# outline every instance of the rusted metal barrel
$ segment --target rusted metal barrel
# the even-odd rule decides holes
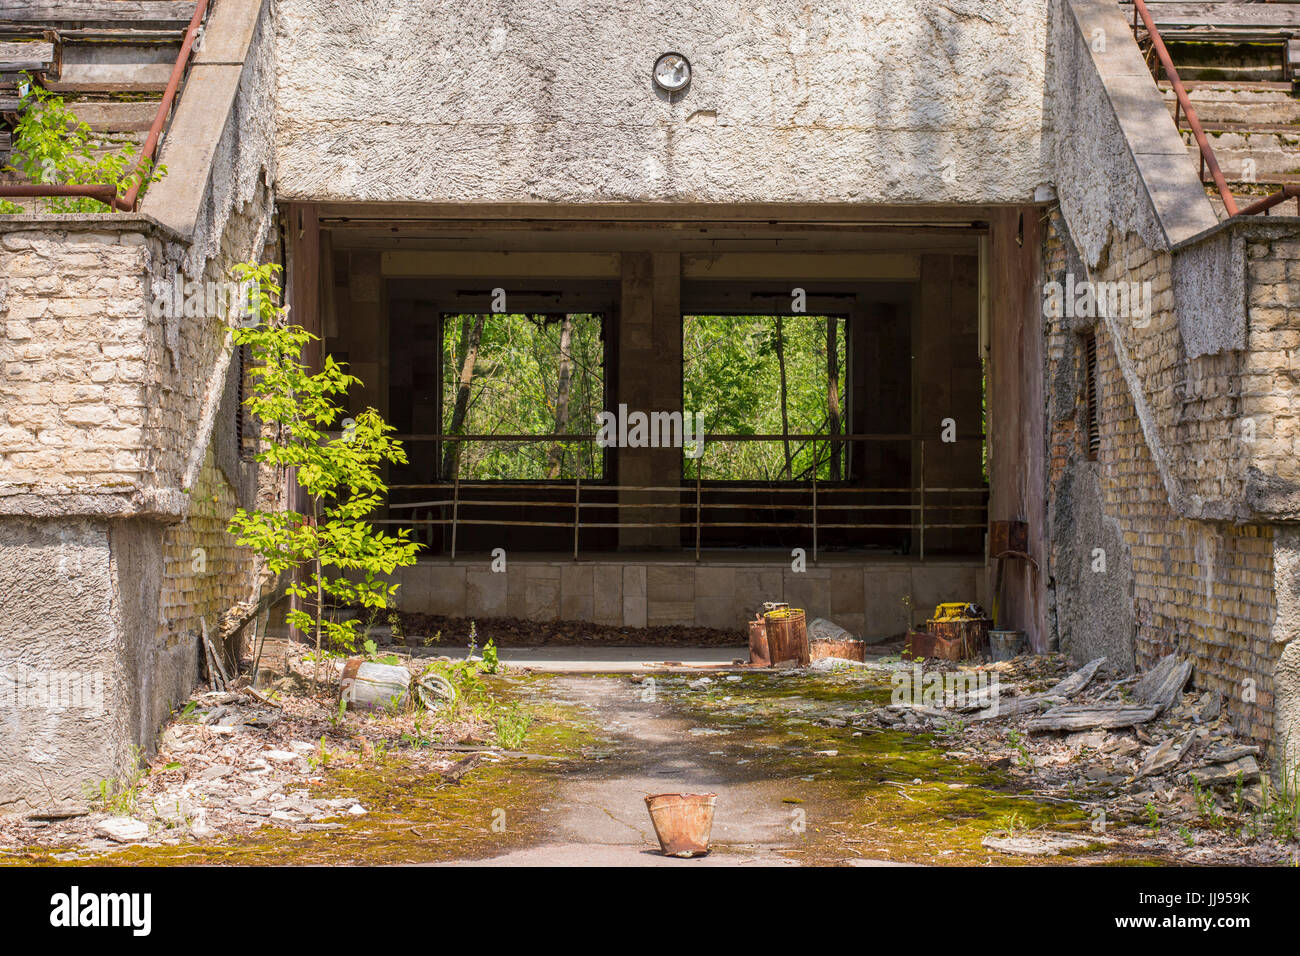
[[[749,662],[751,667],[768,667],[772,664],[767,639],[766,624],[761,613],[756,613],[755,619],[749,622]]]
[[[670,793],[645,796],[645,800],[662,852],[666,855],[686,858],[706,854],[709,849],[716,797],[715,793],[699,794]]]
[[[798,662],[798,666],[805,667],[810,664],[810,651],[807,633],[805,612],[801,609],[794,609],[786,607],[777,607],[766,612],[764,616],[770,660],[774,666],[786,661],[794,660]]]

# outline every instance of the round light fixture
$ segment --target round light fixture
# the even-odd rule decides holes
[[[674,93],[684,90],[689,84],[691,80],[691,67],[689,61],[682,54],[675,52],[668,52],[663,54],[656,60],[653,71],[653,79],[656,85],[667,92]]]

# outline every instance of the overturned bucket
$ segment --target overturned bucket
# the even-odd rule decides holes
[[[645,796],[645,799],[663,855],[685,858],[708,853],[716,798],[716,793],[700,794],[669,793]]]

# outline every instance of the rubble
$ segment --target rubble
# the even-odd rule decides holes
[[[342,661],[329,661],[324,668],[331,679],[318,696],[271,696],[251,688],[196,692],[160,735],[157,751],[138,781],[128,783],[119,794],[93,800],[89,812],[36,827],[23,817],[0,817],[0,851],[22,847],[73,847],[66,859],[127,847],[222,839],[246,835],[266,826],[299,831],[334,829],[369,812],[355,797],[318,795],[326,767],[360,765],[401,747],[402,760],[456,783],[481,762],[507,753],[499,748],[480,747],[469,757],[443,749],[460,746],[446,741],[482,738],[484,730],[471,718],[439,719],[425,711],[420,736],[428,746],[404,746],[401,738],[416,735],[416,714],[387,711],[341,717],[336,692]],[[299,650],[284,665],[286,676],[276,683],[298,688],[312,667]],[[427,739],[433,728],[439,732],[439,744]]]

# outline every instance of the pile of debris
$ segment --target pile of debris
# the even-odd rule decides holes
[[[56,859],[77,859],[134,844],[173,845],[235,837],[267,826],[302,831],[338,829],[344,820],[365,815],[369,810],[354,798],[318,796],[327,768],[371,763],[400,748],[403,761],[446,782],[458,782],[470,763],[499,758],[499,748],[473,745],[465,741],[484,742],[485,730],[472,718],[442,718],[390,710],[357,715],[343,710],[336,702],[342,661],[323,662],[327,679],[318,695],[306,694],[314,665],[298,652],[289,658],[285,673],[267,694],[252,688],[195,693],[162,733],[156,755],[131,780],[102,782],[99,793],[87,793],[87,812],[53,817],[0,817],[0,852],[47,847],[67,848]]]
[[[1295,858],[1295,807],[1281,806],[1260,766],[1260,747],[1238,738],[1227,718],[1218,692],[1184,693],[1192,675],[1192,663],[1169,654],[1143,675],[1107,678],[1104,657],[1068,673],[1060,657],[1025,658],[974,668],[929,662],[924,673],[937,690],[933,695],[914,696],[875,709],[854,725],[941,735],[956,748],[946,753],[951,759],[973,760],[1010,774],[1017,786],[1050,801],[1075,805],[1101,824],[1084,842],[1107,844],[1106,824],[1142,827],[1140,843],[1165,849],[1174,844],[1188,861],[1225,860],[1224,851],[1249,849],[1250,863]],[[1034,855],[1068,852],[1074,844],[1033,835],[993,834],[985,844],[1003,852]],[[997,673],[999,681],[971,680],[981,674]],[[894,670],[921,669],[905,662],[890,665]],[[954,686],[961,689],[955,700],[947,690]],[[1294,793],[1279,797],[1294,804]],[[928,675],[948,676],[946,684]]]

